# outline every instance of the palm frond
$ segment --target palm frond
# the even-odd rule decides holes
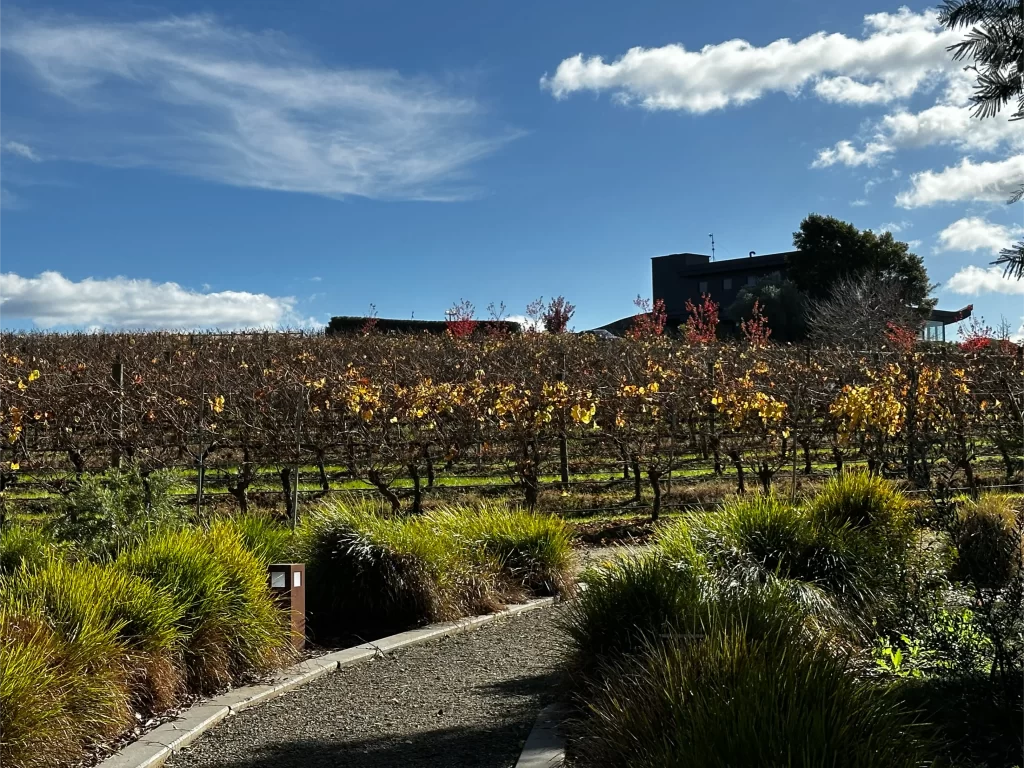
[[[997,258],[992,264],[1003,267],[1003,274],[1004,278],[1012,278],[1018,280],[1024,279],[1024,240],[1010,247],[1002,250]]]

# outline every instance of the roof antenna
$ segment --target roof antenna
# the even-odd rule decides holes
[[[711,252],[712,250],[711,260],[714,261],[715,259],[715,244],[714,237],[713,233],[709,233],[709,237],[711,241]]]
[[[755,251],[751,250],[748,255],[749,258],[753,258],[755,255]]]

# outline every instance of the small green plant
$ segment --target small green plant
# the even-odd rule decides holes
[[[93,559],[110,560],[124,549],[137,544],[157,531],[182,527],[187,521],[188,509],[176,503],[172,492],[179,482],[176,474],[170,471],[144,472],[132,464],[129,468],[112,470],[102,475],[84,475],[74,491],[59,500],[52,529],[56,538],[73,543]]]
[[[906,635],[901,635],[898,642],[894,644],[887,638],[878,638],[873,649],[873,657],[877,666],[887,673],[898,678],[920,678],[924,676],[923,665],[926,653],[922,649],[920,643]]]

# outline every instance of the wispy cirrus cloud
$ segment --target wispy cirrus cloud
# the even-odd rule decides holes
[[[157,283],[146,279],[112,278],[87,278],[75,282],[54,271],[46,271],[35,277],[25,277],[12,273],[0,274],[0,312],[8,324],[13,320],[27,320],[39,328],[66,327],[100,327],[114,329],[218,329],[268,328],[303,325],[295,311],[296,300],[292,297],[273,297],[266,294],[241,291],[193,291],[173,282]]]
[[[33,148],[24,143],[16,141],[7,141],[3,143],[2,149],[6,152],[34,162],[39,162],[43,159],[37,154]]]
[[[738,38],[691,51],[678,43],[656,48],[635,47],[608,63],[602,57],[579,54],[563,60],[552,75],[542,77],[540,85],[560,100],[580,91],[611,92],[618,101],[652,110],[677,110],[700,113],[744,104],[776,91],[794,95],[807,88],[823,101],[846,104],[882,104],[908,97],[950,66],[945,48],[955,37],[938,28],[935,12],[914,13],[903,7],[896,13],[881,13],[865,16],[863,37],[818,32],[795,42],[785,37],[760,47]]]
[[[436,80],[386,70],[346,68],[318,63],[284,37],[270,33],[256,34],[225,26],[210,16],[177,17],[129,23],[101,22],[68,17],[6,16],[1,48],[64,106],[74,117],[65,130],[51,121],[52,133],[37,138],[57,156],[111,165],[152,167],[232,185],[340,197],[354,195],[380,199],[453,200],[476,195],[469,173],[470,166],[519,134],[513,130],[489,127],[481,103]]]

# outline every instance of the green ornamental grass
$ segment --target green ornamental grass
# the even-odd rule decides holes
[[[59,761],[67,763],[82,755],[81,741],[89,735],[70,707],[68,694],[71,689],[86,682],[72,680],[76,672],[63,664],[65,643],[46,627],[43,617],[37,613],[5,604],[0,610],[0,762],[19,768],[53,765]]]
[[[182,611],[179,627],[188,688],[201,693],[212,692],[232,682],[239,682],[252,672],[263,671],[273,666],[286,641],[286,627],[267,589],[265,568],[244,546],[236,533],[223,525],[212,530],[192,529],[159,533],[138,547],[123,554],[114,566],[144,579],[169,596]]]
[[[489,504],[478,509],[450,507],[432,511],[429,516],[440,528],[457,537],[467,549],[469,555],[480,567],[494,567],[508,584],[529,595],[542,596],[571,594],[573,590],[574,560],[570,527],[559,518],[501,504]]]
[[[256,511],[230,518],[230,524],[237,532],[246,547],[263,564],[291,562],[296,558],[296,545],[295,536],[290,526],[266,511]]]
[[[43,565],[56,548],[56,544],[51,537],[39,527],[32,527],[20,524],[9,524],[0,529],[0,576],[12,573],[23,567],[32,568]]]
[[[1020,571],[1024,557],[1024,541],[1016,514],[1007,496],[993,493],[984,494],[976,501],[967,501],[959,512],[952,531],[956,557],[953,574],[956,579],[971,582],[983,589],[999,589],[1009,584]]]
[[[794,642],[789,633],[756,637],[725,624],[710,625],[703,638],[677,634],[649,643],[637,657],[620,661],[605,670],[601,683],[592,690],[575,742],[580,763],[597,768],[735,768],[739,766],[786,766],[790,768],[918,768],[929,764],[930,747],[913,714],[900,707],[889,691],[860,680],[850,673],[848,661],[823,643]]]
[[[307,602],[310,624],[321,639],[353,637],[367,640],[428,622],[452,618],[460,614],[460,586],[469,583],[472,575],[456,542],[422,518],[402,518],[384,517],[365,505],[336,501],[326,503],[302,523],[300,546],[307,569]]]

